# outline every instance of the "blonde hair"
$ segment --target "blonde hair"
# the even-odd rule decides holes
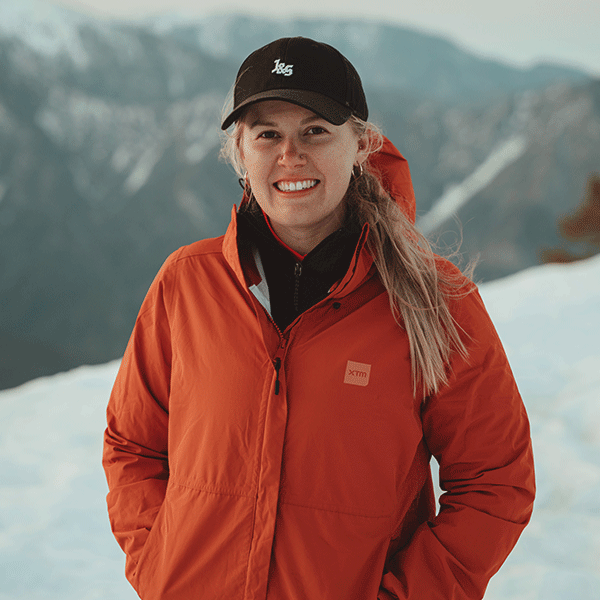
[[[361,225],[367,223],[369,227],[367,247],[373,258],[381,281],[388,293],[392,315],[397,324],[406,331],[410,348],[412,386],[415,397],[420,391],[424,398],[438,392],[448,381],[450,359],[454,352],[467,359],[468,353],[450,309],[452,299],[470,293],[475,287],[469,277],[455,268],[448,268],[447,263],[434,253],[430,244],[382,185],[379,174],[374,171],[367,158],[363,164],[363,174],[352,178],[345,199],[347,210]],[[231,134],[227,134],[221,149],[221,157],[230,162],[240,177],[244,177],[244,169],[239,150],[241,131],[240,118]],[[383,146],[383,135],[373,123],[363,121],[353,116],[349,121],[356,134],[367,142],[369,155],[378,151]]]

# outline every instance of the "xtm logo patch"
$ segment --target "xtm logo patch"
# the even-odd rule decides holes
[[[281,62],[279,58],[274,61],[275,67],[271,72],[279,75],[290,76],[293,74],[293,65],[287,65]]]
[[[367,386],[369,382],[371,367],[371,365],[348,360],[344,379],[344,383],[361,386]]]

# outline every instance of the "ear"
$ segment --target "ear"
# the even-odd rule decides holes
[[[368,135],[364,134],[358,138],[358,148],[354,163],[358,165],[363,163],[369,155],[369,147],[370,143]]]

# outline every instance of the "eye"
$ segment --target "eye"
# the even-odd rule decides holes
[[[278,135],[277,132],[270,130],[269,130],[261,132],[258,136],[259,138],[268,139],[273,139]]]
[[[310,128],[307,132],[308,134],[313,135],[319,135],[327,133],[327,130],[321,126],[315,125]]]

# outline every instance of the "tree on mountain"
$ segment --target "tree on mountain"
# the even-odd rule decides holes
[[[577,253],[564,247],[560,248],[545,249],[540,254],[542,263],[565,263],[585,259],[600,253],[600,175],[594,174],[589,177],[586,193],[582,202],[575,210],[558,221],[558,230],[562,237],[570,244],[576,244],[581,250]]]

